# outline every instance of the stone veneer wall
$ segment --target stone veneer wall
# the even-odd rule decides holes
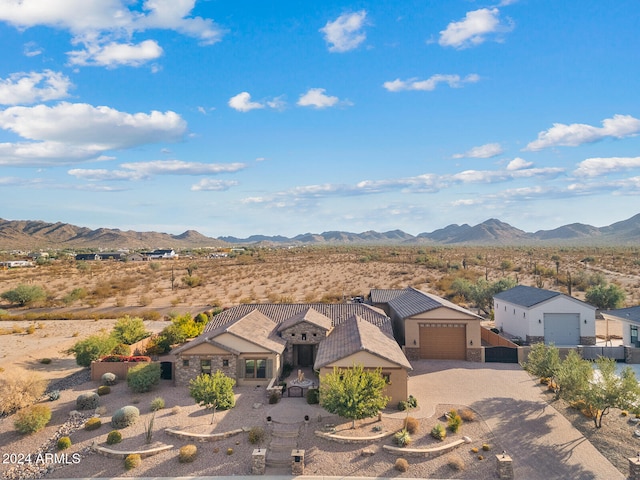
[[[407,346],[403,347],[403,348],[406,358],[410,361],[415,360],[419,360],[420,358],[420,349],[418,348],[405,347]]]
[[[596,337],[594,336],[581,336],[580,339],[580,344],[583,345],[596,345]]]
[[[236,380],[237,372],[237,356],[229,354],[230,355],[183,355],[177,358],[175,365],[175,380],[177,386],[188,386],[190,380],[195,378],[202,373],[200,360],[211,360],[211,373],[219,370],[227,376]],[[229,367],[223,366],[223,360],[229,360]],[[189,360],[189,365],[184,367],[183,360]]]
[[[482,348],[467,348],[466,355],[466,360],[472,362],[482,362]]]
[[[317,346],[322,340],[326,338],[328,332],[322,328],[307,322],[301,322],[281,331],[281,336],[287,343],[286,349],[283,355],[284,363],[295,365],[296,363],[293,357],[293,345],[315,345],[316,350],[317,352]],[[306,340],[302,340],[302,333],[306,334]]]
[[[544,336],[533,336],[527,335],[526,338],[526,342],[531,345],[537,343],[544,343]]]

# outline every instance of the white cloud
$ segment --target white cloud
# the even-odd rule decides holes
[[[455,154],[451,157],[455,159],[466,158],[491,158],[502,154],[505,151],[499,143],[489,143],[483,145],[474,147],[461,154]]]
[[[225,191],[234,186],[238,185],[238,181],[228,181],[208,179],[202,179],[191,187],[191,191]]]
[[[40,102],[61,99],[69,96],[68,90],[73,86],[68,77],[59,72],[55,72],[50,70],[45,70],[42,72],[22,72],[11,74],[8,78],[4,79],[0,78],[0,105],[30,104]]]
[[[350,101],[346,100],[342,101],[336,96],[329,96],[325,94],[325,88],[311,88],[305,93],[301,95],[297,103],[298,106],[308,107],[312,107],[320,109],[339,105],[353,105]]]
[[[435,74],[425,80],[418,80],[414,78],[406,80],[397,79],[393,81],[388,81],[383,84],[384,88],[391,92],[408,91],[412,90],[417,91],[433,91],[440,83],[444,83],[453,88],[458,88],[467,83],[475,83],[479,81],[480,77],[476,74],[470,74],[463,78],[456,74]]]
[[[103,153],[110,150],[125,149],[149,143],[156,143],[176,141],[182,137],[186,129],[186,123],[181,116],[173,111],[129,114],[104,106],[95,107],[89,104],[61,102],[55,106],[38,105],[33,107],[14,106],[0,111],[0,128],[11,131],[30,142],[10,143],[0,144],[0,164],[68,164],[80,161],[101,159]]]
[[[585,124],[572,124],[568,125],[559,123],[554,123],[553,127],[545,131],[539,133],[537,140],[530,142],[524,150],[535,151],[541,150],[545,148],[559,146],[578,146],[587,143],[592,143],[610,137],[621,139],[630,136],[637,135],[640,131],[640,120],[628,115],[623,115],[617,114],[610,118],[602,121],[602,127],[596,127]]]
[[[25,56],[30,57],[34,57],[39,55],[43,53],[43,49],[38,45],[34,42],[27,42],[24,46],[23,52]]]
[[[528,168],[500,170],[486,170],[482,171],[478,170],[468,170],[448,176],[443,177],[443,181],[449,179],[455,182],[466,183],[495,183],[524,178],[543,177],[548,179],[557,177],[565,172],[564,168],[554,167],[547,167],[545,168]]]
[[[483,8],[478,10],[467,12],[464,19],[456,22],[450,22],[446,29],[440,32],[439,44],[442,46],[449,46],[460,49],[478,45],[484,42],[489,34],[509,31],[513,26],[501,24],[499,17],[500,12],[498,8]]]
[[[334,21],[328,21],[324,27],[319,30],[324,33],[325,40],[329,46],[329,51],[342,53],[357,48],[366,39],[366,35],[362,30],[365,25],[366,15],[366,10],[362,10],[354,13],[346,13],[340,16]]]
[[[510,161],[506,168],[509,171],[520,170],[531,167],[533,164],[533,162],[527,161],[519,157],[516,157],[516,158]]]
[[[229,107],[241,112],[247,112],[255,109],[259,109],[266,108],[264,104],[257,102],[251,102],[251,95],[247,92],[242,92],[230,98],[228,102]]]
[[[220,164],[211,164],[195,162],[186,162],[178,160],[123,163],[118,170],[96,169],[70,169],[67,174],[86,180],[95,181],[120,180],[130,180],[134,181],[148,178],[158,175],[189,175],[193,176],[202,175],[206,175],[235,172],[246,168],[246,165],[242,163]]]
[[[610,157],[606,158],[590,158],[583,161],[578,164],[578,168],[573,173],[578,176],[597,177],[612,172],[628,170],[636,168],[640,168],[640,157]]]
[[[212,44],[220,40],[224,31],[210,19],[190,16],[197,0],[144,0],[140,8],[140,2],[127,0],[103,0],[97,1],[75,0],[23,0],[18,2],[13,0],[0,0],[0,20],[8,23],[21,30],[37,26],[46,26],[71,32],[74,44],[84,44],[86,47],[82,65],[100,65],[104,64],[90,57],[92,52],[103,53],[104,49],[119,39],[129,41],[134,33],[157,29],[172,30],[184,35],[199,39],[201,44]],[[139,63],[110,63],[111,66],[120,65],[139,65],[150,53],[143,55],[138,51]],[[125,55],[130,58],[132,51]],[[111,57],[117,54],[110,52]]]
[[[68,52],[70,65],[93,66],[104,66],[109,68],[113,68],[119,66],[140,66],[163,55],[163,50],[155,40],[146,40],[138,44],[112,42],[105,45],[93,44],[87,44],[85,49]]]

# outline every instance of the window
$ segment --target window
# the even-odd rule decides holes
[[[302,333],[301,336],[301,338],[303,341],[307,339],[307,337],[306,333]]]
[[[631,344],[637,347],[639,346],[638,337],[638,326],[634,325],[630,325],[630,333],[631,339],[630,337]]]
[[[224,367],[228,367],[229,365],[229,360],[227,359],[223,359],[222,362],[222,366]]]
[[[204,359],[200,361],[201,369],[201,373],[210,375],[211,373],[211,360],[209,359]]]
[[[245,378],[255,378],[262,379],[266,378],[267,364],[267,359],[246,359],[245,362]]]
[[[187,359],[183,359],[182,364],[183,367],[189,367],[189,360]]]
[[[385,382],[387,385],[391,384],[390,373],[384,373],[383,371],[382,376],[384,378]]]

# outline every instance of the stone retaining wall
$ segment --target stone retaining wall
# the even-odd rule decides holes
[[[393,454],[404,457],[436,457],[451,451],[466,443],[470,443],[471,439],[467,436],[462,439],[458,440],[436,447],[419,449],[419,448],[396,447],[387,445],[383,445],[383,449]]]
[[[92,450],[101,455],[110,458],[119,458],[123,459],[132,454],[138,454],[142,458],[148,457],[173,448],[173,445],[163,445],[152,448],[146,450],[128,451],[122,451],[114,450],[110,448],[104,447],[98,445],[94,442],[92,446]]]
[[[367,443],[379,440],[385,438],[394,434],[394,432],[385,432],[378,434],[374,436],[362,437],[342,436],[327,432],[315,431],[315,435],[322,438],[339,443],[344,444]]]
[[[169,435],[184,440],[203,442],[212,442],[219,441],[244,432],[248,432],[249,428],[243,428],[215,434],[201,434],[193,433],[171,429],[165,429],[165,432]]]

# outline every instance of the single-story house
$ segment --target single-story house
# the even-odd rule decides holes
[[[559,346],[596,345],[596,330],[595,319],[596,307],[562,293],[523,285],[519,285],[511,289],[499,293],[493,296],[494,318],[496,327],[510,334],[521,337],[528,343],[535,343],[542,342]]]
[[[98,254],[94,253],[85,253],[81,254],[76,254],[75,256],[75,260],[78,261],[98,261],[100,260],[100,256]]]
[[[381,367],[391,383],[387,394],[396,402],[407,398],[407,373],[411,366],[393,337],[391,321],[382,311],[365,304],[255,304],[232,307],[213,317],[199,337],[173,350],[176,357],[175,374],[176,385],[188,385],[190,380],[200,374],[219,370],[236,380],[239,385],[259,385],[266,386],[279,376],[285,363],[294,367],[308,367],[325,372],[336,366],[351,366],[355,363],[361,363],[368,368]]]
[[[405,355],[410,359],[458,359],[478,362],[482,360],[481,335],[480,324],[482,317],[456,304],[432,294],[413,288],[403,289],[372,289],[367,299],[372,305],[383,309],[392,320],[397,341],[403,348]]]
[[[638,333],[640,326],[640,306],[634,306],[620,309],[601,311],[602,316],[608,321],[616,321],[622,323],[622,345],[640,348],[640,339]]]
[[[174,259],[178,257],[178,256],[173,249],[157,249],[151,252],[144,252],[141,254],[150,260],[157,259]]]

